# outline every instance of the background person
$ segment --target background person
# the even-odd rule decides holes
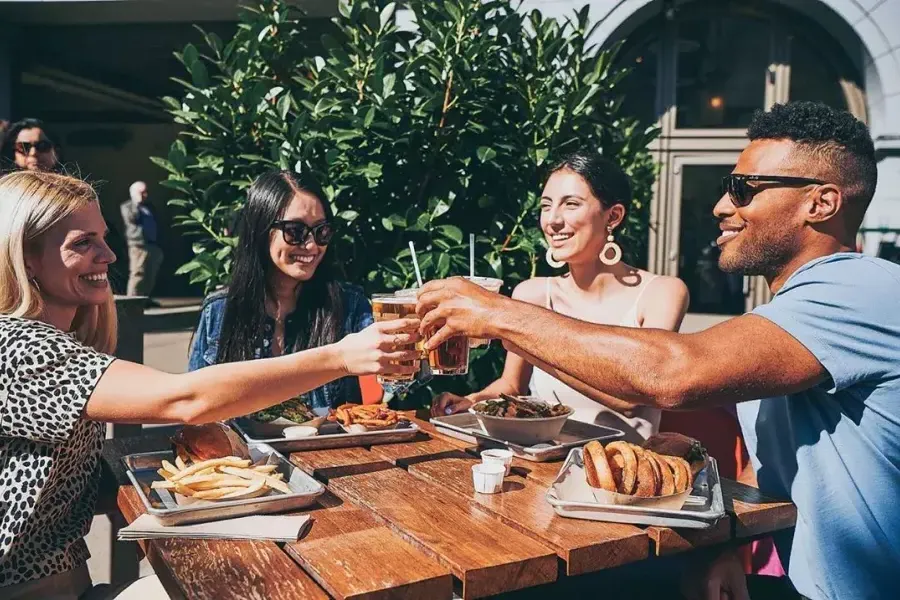
[[[0,157],[3,163],[0,167],[4,170],[32,170],[55,171],[61,169],[60,147],[56,138],[50,135],[45,124],[40,120],[32,118],[25,118],[10,125],[6,130],[0,150]]]
[[[747,132],[751,141],[723,183],[723,194],[713,210],[721,227],[719,265],[724,271],[763,276],[775,295],[770,303],[702,332],[689,335],[588,324],[488,292],[461,279],[428,283],[419,298],[422,332],[443,325],[426,345],[430,348],[455,335],[503,339],[508,348],[529,360],[617,397],[665,409],[689,409],[736,403],[760,491],[773,497],[790,498],[797,507],[796,528],[773,536],[796,594],[815,599],[892,598],[900,584],[900,514],[896,509],[900,486],[900,312],[890,309],[900,296],[900,266],[855,252],[855,237],[875,190],[877,175],[874,146],[866,126],[849,114],[818,103],[796,102],[756,114]],[[693,590],[695,597],[748,597],[743,567],[735,553],[727,553],[710,566],[705,582]]]
[[[290,171],[273,171],[260,176],[251,186],[237,225],[239,240],[234,252],[230,283],[226,289],[215,292],[205,300],[191,349],[189,369],[194,370],[210,365],[279,356],[333,343],[370,325],[373,321],[371,306],[362,289],[337,280],[328,249],[335,232],[324,194],[313,181],[300,179]],[[359,381],[355,378],[344,378],[309,392],[304,396],[312,408],[336,407],[344,403],[362,403]]]
[[[0,515],[0,596],[6,600],[53,597],[74,600],[92,585],[85,562],[89,555],[83,539],[89,528],[97,499],[100,452],[105,433],[104,422],[133,423],[205,423],[250,413],[347,375],[413,372],[391,361],[415,360],[416,352],[394,352],[394,347],[417,340],[417,320],[407,319],[376,324],[335,343],[273,359],[213,367],[186,374],[170,374],[111,357],[116,338],[115,302],[107,281],[109,265],[116,259],[104,241],[105,225],[94,189],[80,180],[47,172],[23,171],[0,177],[0,444],[4,507]]]
[[[125,234],[129,256],[129,273],[127,291],[128,296],[148,296],[148,306],[157,304],[149,299],[154,287],[164,256],[162,249],[159,244],[159,224],[152,208],[147,201],[147,185],[142,181],[136,181],[129,188],[130,199],[119,206],[125,229]]]
[[[677,330],[688,307],[688,289],[678,278],[658,276],[621,262],[622,253],[613,233],[622,224],[632,197],[627,175],[612,161],[594,152],[579,152],[565,158],[553,168],[543,190],[540,205],[540,226],[548,245],[546,259],[553,268],[568,267],[568,272],[560,276],[529,279],[516,286],[512,297],[584,321],[628,327],[643,327]],[[439,416],[467,410],[473,403],[483,399],[497,398],[500,393],[515,395],[531,394],[550,400],[556,397],[576,410],[572,418],[624,430],[629,441],[640,441],[657,432],[660,420],[660,410],[624,401],[583,385],[572,387],[513,353],[508,353],[502,376],[482,390],[462,397],[445,392],[434,399],[431,414]]]

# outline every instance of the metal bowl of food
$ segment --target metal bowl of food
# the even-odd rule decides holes
[[[559,435],[566,421],[575,412],[571,407],[558,403],[549,403],[535,396],[509,396],[502,393],[500,398],[481,401],[474,404],[469,410],[477,419],[487,435],[502,440],[522,445],[531,445],[551,441]]]

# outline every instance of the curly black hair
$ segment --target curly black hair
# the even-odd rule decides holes
[[[851,114],[828,106],[820,102],[799,101],[773,105],[770,112],[757,111],[749,126],[747,134],[750,140],[791,140],[808,152],[818,165],[822,165],[829,171],[833,181],[841,186],[847,199],[856,208],[860,218],[874,195],[877,179],[877,171],[874,145],[868,128]]]

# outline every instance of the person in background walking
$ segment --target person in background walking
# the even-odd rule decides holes
[[[125,228],[125,233],[129,254],[129,277],[126,291],[129,296],[150,296],[154,287],[157,275],[163,259],[163,252],[158,243],[158,222],[147,201],[147,185],[142,181],[136,181],[129,188],[130,200],[121,204],[121,212]],[[153,306],[157,304],[148,298],[148,305]]]
[[[0,151],[1,168],[5,171],[10,170],[29,170],[58,171],[61,165],[60,148],[55,137],[51,136],[43,122],[33,118],[25,118],[9,126],[5,133]]]

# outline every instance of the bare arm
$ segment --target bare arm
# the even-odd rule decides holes
[[[84,416],[90,420],[126,423],[201,423],[225,419],[257,411],[346,375],[355,375],[388,372],[397,373],[413,373],[419,367],[398,367],[391,361],[408,361],[417,359],[416,351],[393,351],[394,347],[419,339],[417,333],[402,333],[416,330],[418,321],[405,319],[378,323],[359,333],[348,335],[337,343],[275,358],[217,365],[184,374],[171,374],[160,372],[145,366],[120,360],[113,362],[101,378],[85,407]]]
[[[432,327],[443,322],[443,328],[428,342],[429,347],[458,332],[481,337],[498,337],[520,348],[538,360],[607,394],[633,402],[668,409],[694,409],[801,391],[826,379],[826,371],[809,350],[784,330],[762,317],[747,315],[732,319],[700,333],[686,335],[657,330],[637,329],[588,324],[533,306],[486,292],[464,280],[455,279],[427,284],[419,298],[419,312],[424,315],[422,327]]]
[[[642,328],[655,328],[671,331],[678,331],[687,309],[689,297],[687,287],[680,279],[669,277],[662,277],[649,284],[654,285],[654,289],[648,289],[643,299],[643,306],[638,306]],[[547,364],[516,346],[505,342],[507,350],[522,357],[531,364],[543,370],[593,400],[629,417],[637,403],[625,401],[603,392],[566,373]]]

